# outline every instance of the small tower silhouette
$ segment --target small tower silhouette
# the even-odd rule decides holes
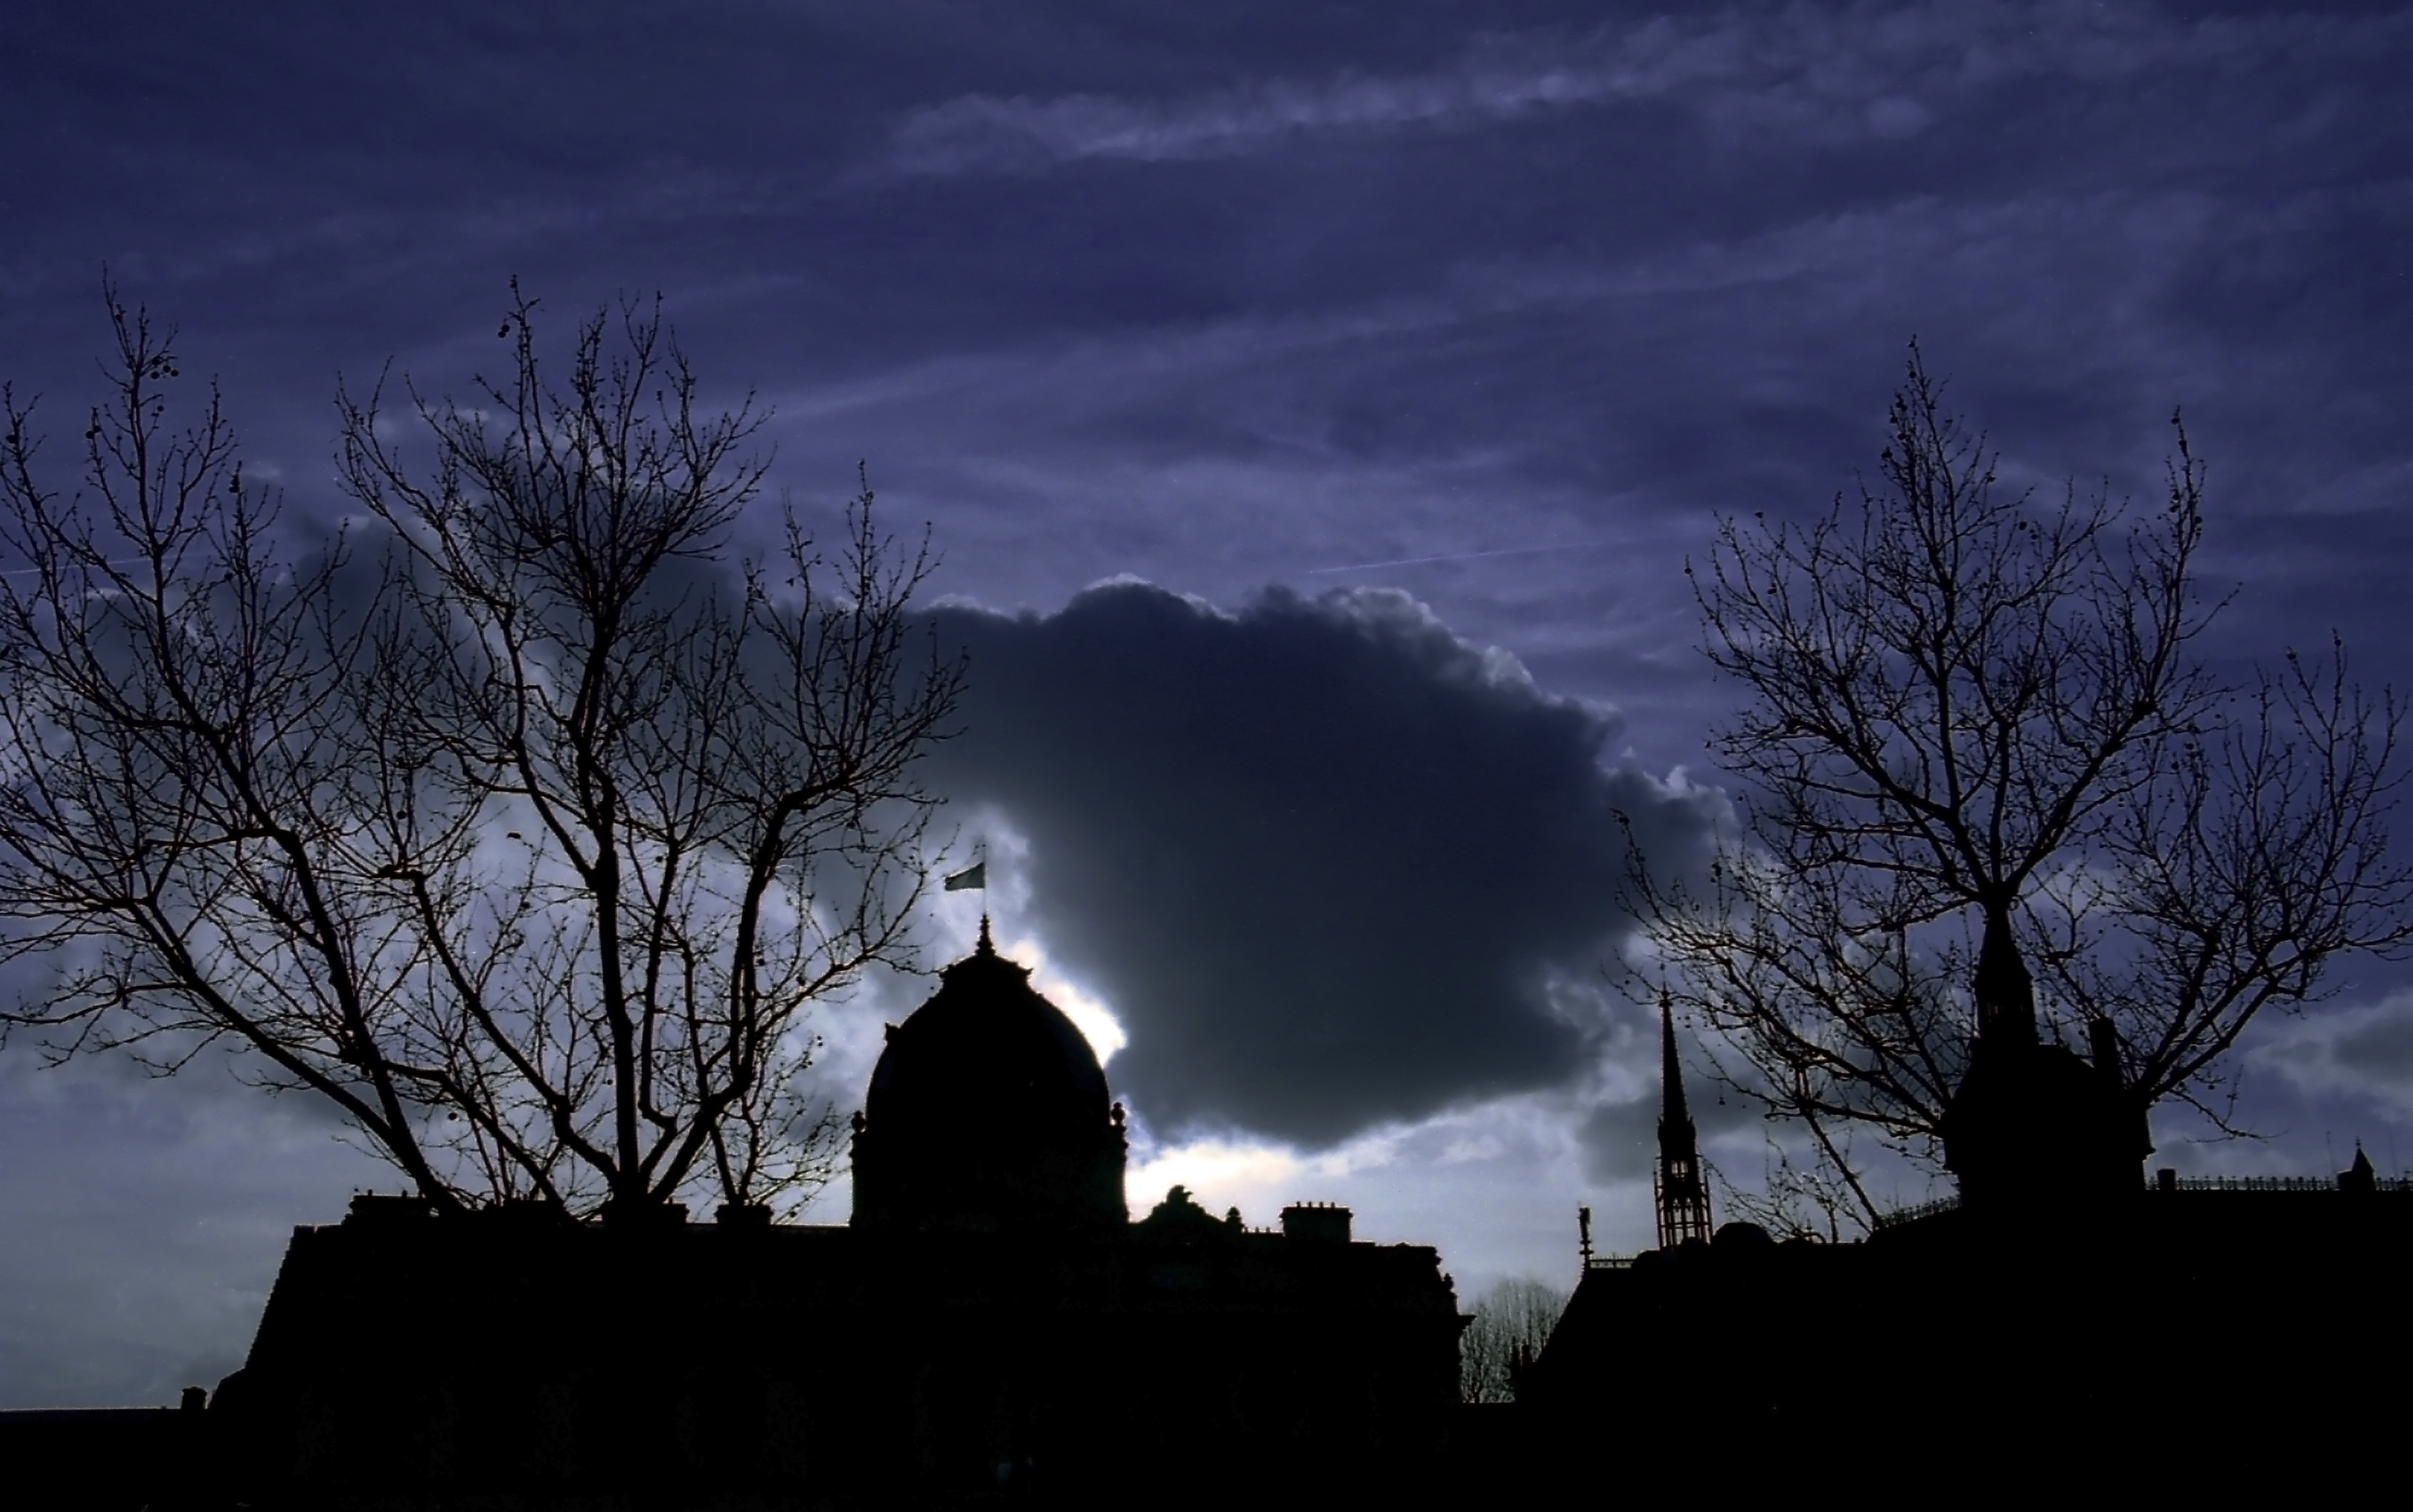
[[[1658,1125],[1659,1166],[1655,1186],[1659,1246],[1669,1250],[1690,1239],[1709,1240],[1711,1231],[1710,1203],[1697,1151],[1695,1129],[1686,1105],[1673,1025],[1671,1002],[1662,997],[1663,1056],[1663,1112]]]

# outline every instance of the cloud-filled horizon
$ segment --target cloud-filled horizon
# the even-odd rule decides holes
[[[2400,602],[2413,547],[2413,116],[2401,106],[2413,7],[1905,0],[1665,8],[1542,0],[1086,5],[812,0],[192,7],[133,1],[18,17],[0,53],[0,378],[42,394],[54,461],[71,452],[103,344],[101,271],[179,331],[183,401],[215,378],[254,465],[304,531],[337,522],[332,393],[386,371],[458,394],[507,355],[493,334],[516,274],[558,334],[604,302],[659,292],[714,405],[758,397],[774,482],[732,556],[768,544],[782,497],[810,524],[834,521],[863,462],[890,523],[934,532],[933,612],[975,651],[971,735],[940,760],[963,837],[986,832],[1013,889],[1003,935],[1122,1042],[1107,1069],[1142,1118],[1146,1180],[1192,1179],[1209,1206],[1348,1199],[1367,1232],[1440,1245],[1466,1297],[1506,1274],[1565,1275],[1581,1202],[1619,1248],[1647,1241],[1651,1039],[1597,974],[1620,941],[1611,808],[1678,849],[1729,793],[1702,748],[1738,693],[1708,677],[1683,571],[1722,513],[1805,518],[1871,469],[1911,337],[2020,485],[2156,497],[2175,408],[2209,467],[2204,586],[2236,595],[2202,647],[2226,675],[2342,632],[2366,682],[2413,689]],[[233,1094],[215,1071],[164,1084],[84,1068],[44,1074],[0,1053],[0,1405],[161,1400],[238,1359],[289,1225],[334,1218],[350,1186],[386,1178],[289,1103]],[[2166,1119],[2156,1164],[2309,1174],[2361,1139],[2383,1165],[2413,1153],[2403,969],[2355,962],[2331,1002],[2265,1024],[2240,1057],[2255,1143]],[[1696,1092],[1713,1162],[1748,1186],[1769,1155],[1758,1123]],[[863,1069],[847,1033],[911,1008],[910,979],[834,1008],[834,1078]],[[929,925],[934,958],[970,941],[959,895]]]

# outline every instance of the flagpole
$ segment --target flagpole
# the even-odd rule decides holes
[[[980,930],[977,948],[979,954],[994,954],[991,931],[991,925],[986,897],[985,870],[986,865],[985,836],[975,841],[976,861],[971,866],[959,872],[945,875],[942,880],[942,891],[977,890],[983,894]]]

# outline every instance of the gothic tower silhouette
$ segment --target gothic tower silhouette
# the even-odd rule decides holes
[[[1947,1168],[1956,1178],[1962,1202],[1974,1209],[2032,1220],[2048,1209],[2072,1217],[2092,1207],[2124,1202],[2141,1188],[2141,1161],[2154,1151],[2143,1103],[2124,1082],[2116,1027],[2098,1018],[2087,1023],[2091,1060],[2040,1034],[2034,985],[2007,925],[1998,918],[1988,921],[1976,973],[1977,1025],[1968,1067],[1938,1123]]]
[[[1662,999],[1663,1073],[1663,1111],[1658,1124],[1659,1167],[1655,1186],[1659,1246],[1669,1250],[1690,1239],[1709,1240],[1711,1234],[1710,1203],[1697,1150],[1695,1128],[1687,1109],[1677,1050],[1671,1003]]]

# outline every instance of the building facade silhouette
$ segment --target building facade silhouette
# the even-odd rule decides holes
[[[1670,1024],[1665,1017],[1660,1247],[1630,1257],[1591,1257],[1545,1350],[1519,1377],[1520,1445],[1544,1474],[1567,1473],[1604,1423],[1679,1456],[1818,1480],[1825,1463],[1830,1490],[1869,1490],[1868,1472],[2041,1487],[2113,1475],[2141,1485],[2309,1484],[2400,1427],[2408,1401],[2403,1379],[2413,1334],[2402,1302],[2413,1267],[2413,1182],[2380,1179],[2362,1151],[2333,1179],[2191,1179],[2142,1168],[2152,1151],[2143,1106],[2124,1082],[2112,1026],[2093,1024],[2087,1058],[2041,1038],[2023,974],[1986,983],[1970,1063],[1943,1119],[1946,1161],[1958,1195],[1885,1217],[1862,1242],[1825,1243],[1731,1222],[1707,1234],[1669,1223],[1666,1174],[1698,1164]]]
[[[1995,984],[1943,1132],[1958,1197],[1889,1216],[1861,1243],[1816,1243],[1713,1218],[1669,1012],[1663,1006],[1656,1249],[1630,1257],[1591,1256],[1542,1355],[1517,1370],[1513,1405],[1458,1405],[1458,1301],[1432,1249],[1356,1241],[1346,1208],[1295,1203],[1266,1228],[1206,1211],[1178,1186],[1134,1221],[1125,1200],[1125,1120],[1088,1044],[983,929],[980,944],[886,1040],[852,1127],[853,1211],[845,1225],[775,1225],[762,1208],[724,1208],[705,1223],[672,1208],[585,1223],[531,1204],[439,1217],[416,1197],[360,1195],[342,1223],[295,1230],[244,1369],[176,1411],[0,1415],[0,1450],[19,1464],[74,1464],[92,1506],[425,1509],[947,1506],[1438,1505],[1551,1497],[1626,1480],[1802,1494],[2110,1485],[2231,1490],[2252,1479],[2301,1486],[2392,1431],[2403,1409],[2413,1192],[2357,1157],[2334,1180],[2145,1180],[2146,1126],[2107,1025],[2092,1030],[2086,1056],[2042,1039],[2021,983]]]
[[[854,1208],[845,1226],[775,1225],[762,1209],[724,1209],[707,1224],[669,1209],[644,1220],[585,1224],[531,1206],[438,1217],[417,1198],[362,1196],[342,1223],[296,1230],[244,1368],[221,1385],[206,1412],[229,1488],[253,1506],[868,1506],[988,1504],[1192,1505],[1228,1499],[1232,1490],[1411,1485],[1442,1453],[1457,1395],[1459,1312],[1433,1249],[1355,1241],[1345,1208],[1297,1204],[1267,1229],[1206,1212],[1179,1187],[1135,1223],[1125,1210],[1123,1115],[1086,1039],[987,939],[983,939],[885,1043],[853,1128]]]

